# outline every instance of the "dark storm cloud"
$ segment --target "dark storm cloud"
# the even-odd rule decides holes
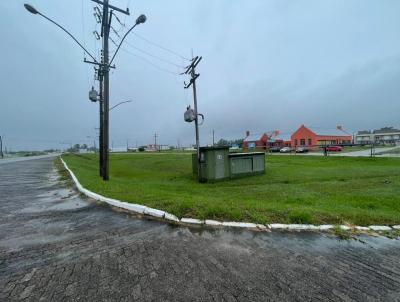
[[[213,128],[218,138],[241,138],[246,130],[261,132],[277,129],[284,133],[292,131],[301,124],[331,128],[341,123],[348,131],[374,128],[388,125],[399,126],[400,62],[399,17],[400,2],[394,1],[211,1],[175,1],[135,1],[131,6],[132,16],[125,20],[130,25],[138,14],[146,13],[149,21],[138,27],[136,33],[189,57],[192,49],[204,57],[199,67],[198,95],[200,111],[205,114],[206,120],[201,130],[203,144],[210,143]],[[63,33],[40,17],[29,14],[22,8],[23,1],[2,1],[0,7],[4,13],[0,22],[2,68],[0,98],[0,133],[5,135],[5,141],[14,148],[62,147],[61,142],[90,142],[96,134],[98,106],[88,101],[87,94],[93,82],[92,66],[84,65],[82,51]],[[166,144],[193,144],[194,126],[183,122],[183,112],[192,99],[191,91],[183,91],[183,76],[166,73],[149,64],[143,57],[160,68],[175,72],[182,71],[175,66],[156,59],[132,48],[134,46],[180,65],[186,65],[187,61],[148,43],[132,34],[115,62],[117,66],[111,77],[111,105],[130,98],[134,101],[120,107],[111,113],[111,139],[115,146],[124,146],[128,138],[131,145],[152,143],[154,131],[159,134],[159,142]],[[67,27],[95,54],[98,50],[91,33],[95,28],[91,1],[66,1],[32,0],[32,4]],[[114,4],[124,7],[128,1],[114,0]]]

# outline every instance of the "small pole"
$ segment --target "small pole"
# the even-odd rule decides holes
[[[0,134],[0,154],[1,158],[4,158],[3,149],[2,137]]]
[[[213,146],[215,146],[215,132],[213,128],[212,132],[213,140]]]

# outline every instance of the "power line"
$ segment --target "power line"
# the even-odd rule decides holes
[[[157,65],[145,58],[136,54],[135,54],[128,50],[124,48],[121,48],[121,50],[144,61],[150,65],[151,65],[155,68],[161,71],[171,74],[176,75],[180,75],[180,73],[171,71],[163,68]]]
[[[192,61],[191,60],[172,50],[158,44],[149,40],[146,38],[136,33],[133,33],[134,35],[148,43],[159,48],[164,50],[181,58],[188,61]]]
[[[162,58],[149,52],[135,46],[127,41],[125,41],[125,45],[126,44],[131,48],[149,56],[156,59],[160,61],[168,64],[175,67],[184,69],[187,66],[180,65],[173,62],[164,58]],[[117,36],[120,43],[121,38],[119,34],[113,29],[114,32]],[[118,46],[118,45],[110,36],[110,39],[114,45]]]
[[[185,66],[180,65],[163,58],[157,56],[148,52],[137,47],[132,45],[131,43],[127,42],[125,43],[130,46],[130,47],[143,53],[149,56],[159,60],[170,65],[180,68],[185,68]]]

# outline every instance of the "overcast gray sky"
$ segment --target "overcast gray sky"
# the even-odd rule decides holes
[[[277,129],[288,134],[302,124],[317,127],[333,128],[340,123],[349,132],[386,126],[400,127],[400,1],[337,0],[333,1],[195,0],[187,1],[109,0],[112,4],[123,7],[130,6],[131,17],[118,16],[130,26],[139,14],[144,13],[148,18],[146,23],[135,28],[136,33],[186,57],[191,57],[191,51],[204,57],[197,70],[201,75],[197,82],[199,110],[206,118],[201,130],[201,143],[211,143],[213,128],[217,138],[242,138],[246,130],[256,133]],[[61,142],[82,143],[93,141],[98,123],[98,104],[91,103],[87,96],[93,81],[93,67],[83,62],[83,52],[66,34],[44,19],[26,12],[20,0],[4,1],[0,2],[1,12],[0,25],[2,69],[0,76],[0,134],[4,135],[5,144],[13,149],[62,148]],[[183,81],[188,78],[163,71],[180,72],[178,67],[144,54],[141,50],[170,61],[177,65],[186,65],[186,61],[131,34],[115,61],[117,68],[111,75],[111,105],[131,98],[134,102],[122,105],[110,113],[110,139],[116,147],[125,145],[128,138],[131,145],[152,143],[155,131],[159,136],[158,143],[176,145],[178,138],[185,146],[194,143],[194,125],[183,122],[183,114],[187,105],[192,103],[192,92],[183,89]],[[38,10],[65,26],[93,53],[97,53],[100,46],[93,36],[96,25],[93,15],[93,3],[88,0],[29,0]],[[114,21],[115,30],[120,30],[119,24]]]

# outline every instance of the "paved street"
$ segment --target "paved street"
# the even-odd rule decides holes
[[[329,152],[329,156],[333,156],[354,157],[370,157],[371,153],[371,149],[367,149],[363,150],[346,152]],[[374,155],[377,157],[399,157],[399,155],[397,154],[389,154],[391,153],[381,155],[380,152],[385,152],[398,149],[398,146],[394,147],[390,147],[378,148],[375,149],[376,154]],[[300,155],[313,156],[324,156],[324,155],[323,151],[320,151],[316,152],[303,153]],[[276,154],[283,155],[295,155],[297,154],[291,153],[278,153]]]
[[[210,230],[170,226],[159,222],[141,219],[82,198],[58,179],[50,158],[0,164],[0,301],[214,301],[400,301],[400,241],[379,237],[360,237],[358,241],[340,241],[328,234],[279,232],[263,233],[234,230]]]
[[[359,157],[367,157],[371,156],[371,150],[369,149],[365,150],[364,150],[349,152],[344,152],[332,153],[331,151],[330,155],[339,156]],[[397,149],[399,147],[388,147],[384,148],[375,148],[375,152],[377,153],[382,152],[386,152]],[[388,154],[384,155],[387,157],[389,156],[396,157],[396,155]],[[376,156],[382,156],[377,154],[376,154]]]

